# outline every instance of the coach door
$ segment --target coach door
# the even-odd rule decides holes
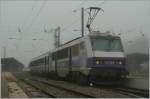
[[[57,57],[58,55],[57,54],[59,53],[55,52],[54,54],[55,64],[55,72],[57,75]]]
[[[47,61],[47,57],[45,55],[44,62],[44,73],[46,73]]]
[[[49,61],[48,68],[48,72],[50,72],[52,67],[52,55],[50,53],[48,57]]]
[[[50,72],[49,71],[49,56],[46,56],[46,73]]]
[[[73,71],[72,70],[72,56],[71,47],[67,49],[70,49],[68,50],[69,54],[69,72]]]
[[[80,65],[83,67],[87,66],[86,65],[86,59],[87,55],[86,57],[85,43],[83,42],[81,42],[80,45]]]

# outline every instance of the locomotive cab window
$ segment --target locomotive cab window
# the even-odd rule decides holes
[[[91,37],[91,41],[92,49],[95,50],[110,51],[123,51],[123,50],[120,38],[116,37],[111,38],[113,37]]]

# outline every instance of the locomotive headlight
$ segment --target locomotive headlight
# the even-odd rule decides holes
[[[117,64],[122,65],[124,63],[122,61],[118,61]]]
[[[120,66],[122,63],[122,61],[119,61]]]
[[[96,64],[99,64],[99,61],[97,59]]]
[[[117,61],[114,63],[121,65],[122,63],[122,61]]]
[[[103,64],[103,61],[101,60],[97,60],[96,59],[95,64]]]
[[[110,61],[109,64],[115,64],[115,62],[114,61]]]
[[[112,60],[112,64],[115,64],[114,60],[113,62]]]

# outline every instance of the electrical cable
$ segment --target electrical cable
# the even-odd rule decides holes
[[[70,24],[68,25],[64,28],[63,27],[62,31],[68,30],[66,29],[68,28],[78,22],[78,21],[80,17],[78,19],[74,21]],[[79,7],[84,4],[86,0],[85,0],[80,4],[79,4],[78,8]],[[80,9],[77,9],[73,10],[73,12],[75,12],[79,10]],[[71,10],[71,12],[72,12],[72,11]]]
[[[39,16],[42,10],[43,9],[46,2],[46,0],[44,0],[38,12],[34,18],[32,19],[30,24],[27,30],[31,30],[30,29],[38,16]]]
[[[74,21],[70,24],[66,26],[66,27],[61,30],[61,31],[65,31],[66,30],[71,26],[78,22],[79,18],[78,19]]]
[[[150,24],[144,24],[139,26],[138,26],[128,30],[123,33],[119,33],[118,35],[122,35],[130,33],[136,30],[137,30],[137,28],[141,27],[139,28],[146,26]]]
[[[38,2],[34,1],[31,7],[31,11],[28,13],[24,20],[22,25],[21,25],[20,29],[23,29],[24,26],[31,15],[30,13],[32,13],[37,3]]]
[[[86,0],[84,0],[77,6],[75,7],[78,8],[85,3]],[[64,15],[64,17],[68,16],[70,13],[74,12],[74,10],[72,10],[70,11]]]

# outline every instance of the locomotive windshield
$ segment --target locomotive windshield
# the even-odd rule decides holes
[[[110,51],[123,51],[123,50],[120,38],[112,37],[107,38],[105,37],[106,38],[102,37],[91,37],[91,39],[92,49],[95,50]]]

